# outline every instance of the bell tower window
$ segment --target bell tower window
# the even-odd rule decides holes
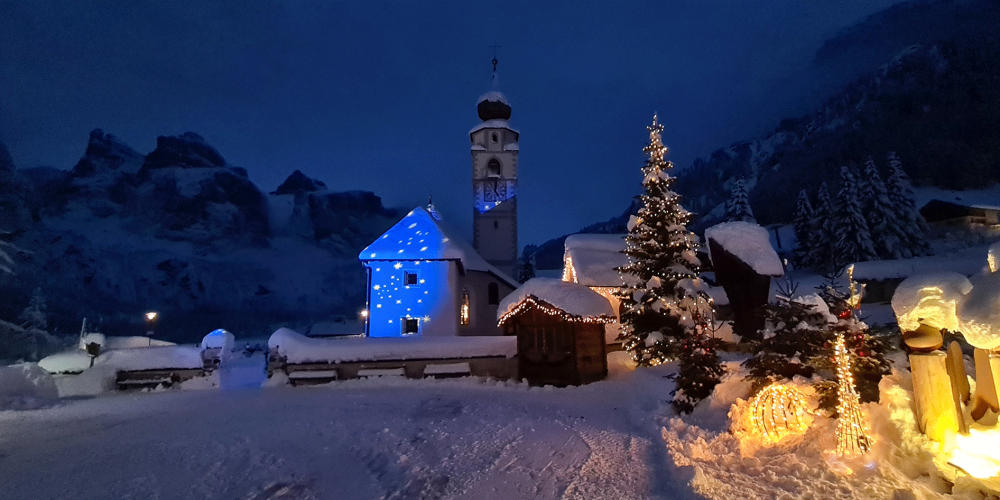
[[[487,165],[487,175],[490,177],[500,177],[501,169],[501,165],[499,161],[495,158],[490,159]]]
[[[493,143],[497,143],[498,141],[498,137],[497,133],[493,132],[491,136],[491,139]]]

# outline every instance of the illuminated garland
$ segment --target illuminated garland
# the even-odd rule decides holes
[[[538,299],[533,295],[529,295],[513,308],[509,310],[498,319],[498,326],[502,327],[508,320],[515,316],[520,314],[529,308],[533,307],[547,314],[558,317],[562,320],[568,322],[576,322],[592,324],[599,324],[614,323],[616,319],[604,315],[596,316],[580,316],[570,314],[542,300]]]
[[[787,435],[804,431],[807,427],[806,414],[809,406],[803,393],[794,387],[777,384],[771,384],[760,391],[748,402],[748,409],[751,430],[760,435],[767,441],[776,442]]]
[[[868,436],[864,419],[861,413],[859,398],[855,388],[849,355],[845,345],[844,337],[841,332],[837,332],[834,350],[837,366],[837,375],[839,383],[838,391],[837,452],[840,456],[862,454],[870,449],[873,440]]]

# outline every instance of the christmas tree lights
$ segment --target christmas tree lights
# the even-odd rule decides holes
[[[843,334],[838,331],[834,347],[837,369],[838,385],[838,401],[837,410],[838,414],[837,429],[837,453],[842,456],[863,454],[870,449],[872,442],[867,430],[860,408],[860,402],[858,394],[855,388],[850,359],[845,343]]]

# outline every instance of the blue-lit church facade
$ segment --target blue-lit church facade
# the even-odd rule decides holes
[[[474,250],[443,222],[432,208],[417,207],[361,252],[359,258],[366,269],[368,289],[366,335],[373,337],[496,335],[502,334],[495,321],[499,301],[516,288],[516,282],[483,260]]]

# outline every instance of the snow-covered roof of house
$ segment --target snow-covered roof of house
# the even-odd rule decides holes
[[[459,261],[465,270],[489,272],[513,287],[517,286],[517,281],[487,262],[452,228],[434,216],[423,207],[417,207],[358,254],[361,261],[378,260],[400,261],[405,260],[452,260]]]
[[[603,319],[609,322],[614,322],[615,314],[608,300],[599,294],[591,290],[587,286],[551,278],[532,278],[502,300],[498,308],[497,316],[501,323],[524,301],[533,299],[544,303],[561,310],[572,317],[581,318]]]
[[[490,119],[482,122],[471,129],[469,133],[472,134],[480,130],[488,128],[502,128],[507,129],[519,135],[519,131],[511,127],[508,120],[502,119]]]
[[[575,234],[567,237],[564,246],[564,259],[571,263],[575,282],[588,286],[622,286],[622,277],[616,268],[628,265],[629,261],[627,256],[621,252],[625,249],[624,235],[616,234]]]
[[[761,275],[772,276],[782,276],[784,272],[781,262],[776,252],[770,243],[768,231],[760,225],[741,221],[732,221],[718,224],[705,230],[705,237],[712,240],[748,265],[756,272]]]

